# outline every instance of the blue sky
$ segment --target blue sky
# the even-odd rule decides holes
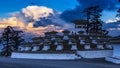
[[[43,6],[47,6],[48,7],[56,10],[62,12],[66,10],[73,9],[78,5],[80,4],[76,1],[78,0],[0,0],[0,18],[9,17],[8,13],[19,11],[23,8],[24,8],[29,5],[31,5],[32,2],[36,4],[36,5]],[[115,13],[113,12],[107,12],[103,14],[106,14],[104,15],[103,16],[104,21],[105,20],[109,19],[113,19],[115,17]],[[111,15],[106,15],[107,13]]]
[[[37,5],[42,6],[46,6],[50,8],[52,8],[59,11],[63,11],[69,9],[76,8],[74,7],[78,4],[76,0],[0,0],[0,17],[5,17],[1,15],[5,15],[6,17],[6,13],[12,12],[19,11],[23,8],[24,8],[29,5],[31,5],[32,2],[36,4]]]

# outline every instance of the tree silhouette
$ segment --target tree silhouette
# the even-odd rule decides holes
[[[120,7],[117,12],[117,13],[118,14],[115,16],[120,18]]]
[[[14,31],[12,27],[11,26],[7,26],[7,28],[5,28],[3,33],[2,34],[1,41],[4,47],[2,50],[2,53],[0,53],[4,56],[10,56],[12,51],[14,51],[18,50],[18,47],[23,40],[24,42],[24,39],[22,39],[22,33],[21,35],[22,31]]]
[[[101,18],[102,14],[100,13],[102,13],[102,9],[99,8],[99,6],[92,6],[87,8],[83,11],[86,13],[86,16],[89,23],[87,26],[87,32],[91,31],[92,30],[96,31],[96,32],[101,29],[102,25],[102,22],[100,18]]]
[[[13,40],[14,44],[13,45],[14,51],[17,51],[18,49],[18,47],[21,43],[22,42],[25,40],[21,37],[23,37],[23,31],[15,31],[15,36],[14,34]]]

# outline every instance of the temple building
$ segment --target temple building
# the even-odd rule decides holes
[[[18,51],[43,51],[41,50],[46,51],[50,51],[63,50],[67,51],[68,49],[68,51],[79,50],[90,50],[88,49],[93,50],[91,49],[95,50],[94,49],[96,50],[97,49],[101,50],[99,49],[112,49],[112,46],[111,46],[107,44],[109,39],[109,36],[104,33],[104,30],[98,30],[98,32],[96,32],[92,31],[92,30],[87,33],[86,29],[87,29],[88,22],[85,20],[77,20],[73,21],[75,25],[75,31],[76,29],[80,31],[76,31],[73,35],[73,33],[70,34],[70,31],[64,31],[63,33],[59,33],[55,31],[50,32],[46,32],[45,35],[45,37],[36,37],[32,39],[34,41],[32,42],[25,42],[21,45],[21,49]]]
[[[88,26],[89,22],[85,20],[76,20],[74,21],[73,21],[75,25],[75,30],[74,32],[69,30],[65,30],[62,32],[58,32],[54,31],[50,32],[46,32],[44,37],[36,37],[32,38],[32,42],[24,42],[23,45],[22,43],[18,52],[23,53],[32,53],[36,52],[39,53],[40,56],[43,57],[43,53],[47,54],[49,56],[54,56],[52,55],[54,54],[58,54],[56,55],[62,56],[62,58],[59,57],[60,60],[61,58],[62,60],[64,54],[64,56],[68,57],[69,54],[72,58],[72,59],[81,58],[79,57],[86,58],[104,58],[108,56],[112,56],[113,46],[116,47],[113,45],[111,45],[109,40],[112,40],[109,38],[111,37],[107,35],[107,31],[103,30],[102,29],[100,24],[99,26],[99,30],[98,28],[94,29],[88,29]],[[16,53],[15,53],[11,55],[13,56],[11,57],[15,57],[14,54],[16,55]],[[57,57],[59,56],[54,55],[56,57]],[[36,57],[35,55],[34,59]],[[97,31],[95,30],[98,29]],[[19,57],[21,56],[16,56]]]

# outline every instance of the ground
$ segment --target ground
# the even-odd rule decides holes
[[[0,68],[120,68],[120,65],[115,65],[117,64],[110,63],[106,61],[103,60],[105,59],[89,59],[75,60],[39,60],[25,59],[16,59],[10,58],[0,57]]]

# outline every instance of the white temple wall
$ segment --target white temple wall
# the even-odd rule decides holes
[[[25,51],[30,51],[31,49],[31,47],[25,47]]]
[[[91,45],[85,45],[84,48],[87,49],[91,49],[90,46]]]
[[[57,45],[56,51],[57,50],[62,50],[63,49],[63,45]]]
[[[120,64],[120,44],[116,44],[112,45],[113,47],[113,55],[109,57],[106,57],[105,60],[116,64]]]
[[[0,43],[0,53],[2,51],[3,47]]]
[[[40,49],[39,46],[34,46],[32,50],[33,51],[38,51]]]
[[[72,45],[71,50],[77,50],[77,45]]]
[[[113,52],[113,50],[90,50],[86,51],[77,51],[77,54],[81,56],[83,58],[102,58],[110,56],[112,56]]]
[[[48,45],[49,46],[45,46],[41,49],[44,51],[46,51],[50,49],[50,46]]]
[[[115,44],[117,45],[113,45],[113,55],[114,57],[118,57],[119,56],[120,58],[120,44]]]
[[[113,47],[113,46],[109,44],[105,46],[107,47],[106,48],[112,49]]]
[[[97,45],[97,48],[100,49],[104,49],[103,45]]]
[[[49,54],[35,53],[21,53],[13,52],[11,56],[11,58],[20,58],[33,59],[52,59],[56,60],[54,59],[61,60],[72,60],[76,58],[78,57],[74,54],[66,54],[68,53],[64,54],[58,54],[60,53],[56,54],[57,53],[53,54]]]

